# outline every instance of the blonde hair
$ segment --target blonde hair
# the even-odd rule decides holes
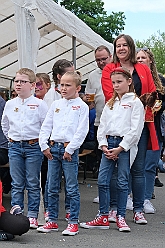
[[[132,76],[129,70],[123,67],[118,67],[114,69],[113,70],[110,75],[111,78],[112,75],[119,74],[123,75],[124,78],[126,78],[126,80],[132,79],[132,83],[129,86],[129,92],[133,92],[135,93],[133,82]],[[107,103],[107,104],[110,108],[112,110],[117,97],[118,97],[118,93],[114,90],[112,97]],[[136,93],[135,96],[136,98]]]
[[[22,75],[23,74],[27,75],[29,78],[29,80],[31,83],[36,82],[36,75],[35,74],[31,69],[27,68],[23,68],[19,69],[16,73],[17,74],[18,73]]]
[[[74,82],[75,82],[76,86],[77,88],[77,86],[81,86],[82,81],[82,77],[80,72],[78,71],[67,71],[67,73],[66,71],[64,75],[69,76],[71,76],[72,77]]]
[[[159,77],[158,72],[156,67],[155,58],[154,60],[154,55],[148,47],[148,49],[144,49],[142,48],[140,49],[139,48],[137,53],[141,50],[142,51],[146,54],[151,61],[150,68],[151,72],[154,82],[154,83],[156,87],[156,89],[159,93],[163,94],[165,93],[164,86],[163,88],[162,83]]]

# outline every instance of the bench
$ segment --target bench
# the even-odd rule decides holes
[[[83,184],[85,184],[86,176],[86,169],[88,161],[88,155],[92,154],[94,151],[95,150],[92,150],[84,149],[81,154],[80,152],[78,156],[81,157],[85,157],[85,163],[83,164],[84,176],[83,180]]]

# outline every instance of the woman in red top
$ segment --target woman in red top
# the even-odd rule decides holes
[[[137,63],[136,58],[136,54],[135,45],[133,39],[129,35],[121,34],[115,39],[114,43],[114,47],[113,62],[105,66],[102,72],[102,86],[106,101],[108,101],[112,96],[113,92],[113,88],[112,83],[110,78],[110,74],[113,69],[120,66],[127,68],[131,72],[133,79],[135,91],[138,96],[140,96],[146,93],[150,93],[156,90],[151,73],[149,69],[146,65]],[[146,155],[147,147],[150,144],[153,150],[158,150],[158,144],[154,124],[151,114],[148,115],[148,110],[147,112],[147,117],[141,137],[138,146],[138,152],[135,160],[131,168],[132,184],[133,201],[134,213],[134,222],[138,224],[148,224],[143,214],[144,194],[145,184],[144,169],[144,165]]]

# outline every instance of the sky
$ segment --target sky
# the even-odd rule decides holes
[[[126,18],[125,23],[125,27],[123,33],[130,35],[135,41],[137,40],[142,41],[146,40],[152,35],[158,35],[157,31],[164,32],[165,32],[165,0],[110,0],[102,0],[104,3],[104,8],[106,12],[107,10],[107,14],[111,14],[112,10],[114,12],[120,12],[118,11],[124,12]]]

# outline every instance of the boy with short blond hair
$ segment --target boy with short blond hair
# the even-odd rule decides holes
[[[55,100],[52,104],[47,114],[40,131],[39,139],[40,147],[44,154],[48,159],[48,204],[49,220],[45,225],[36,229],[40,232],[58,231],[58,226],[57,222],[58,218],[59,198],[59,190],[61,178],[61,166],[64,173],[67,197],[70,199],[70,212],[68,226],[62,233],[64,235],[73,235],[78,234],[78,221],[80,206],[80,196],[78,184],[78,158],[79,148],[82,144],[88,132],[89,126],[89,107],[77,96],[81,88],[81,78],[79,72],[69,71],[62,76],[60,83],[60,90],[63,98],[59,100]],[[49,136],[51,141],[48,143]]]
[[[21,208],[23,212],[24,208],[24,189],[28,190],[28,211],[27,215],[29,218],[31,228],[37,228],[38,224],[37,219],[39,210],[40,198],[40,173],[43,156],[38,141],[40,128],[45,117],[48,109],[46,103],[40,99],[37,98],[32,95],[31,92],[35,87],[35,82],[36,80],[35,73],[31,70],[27,68],[21,68],[16,74],[14,82],[14,88],[18,96],[13,99],[8,101],[5,106],[3,114],[1,123],[3,132],[9,141],[9,156],[10,172],[12,179],[11,204],[13,206],[18,204]]]

